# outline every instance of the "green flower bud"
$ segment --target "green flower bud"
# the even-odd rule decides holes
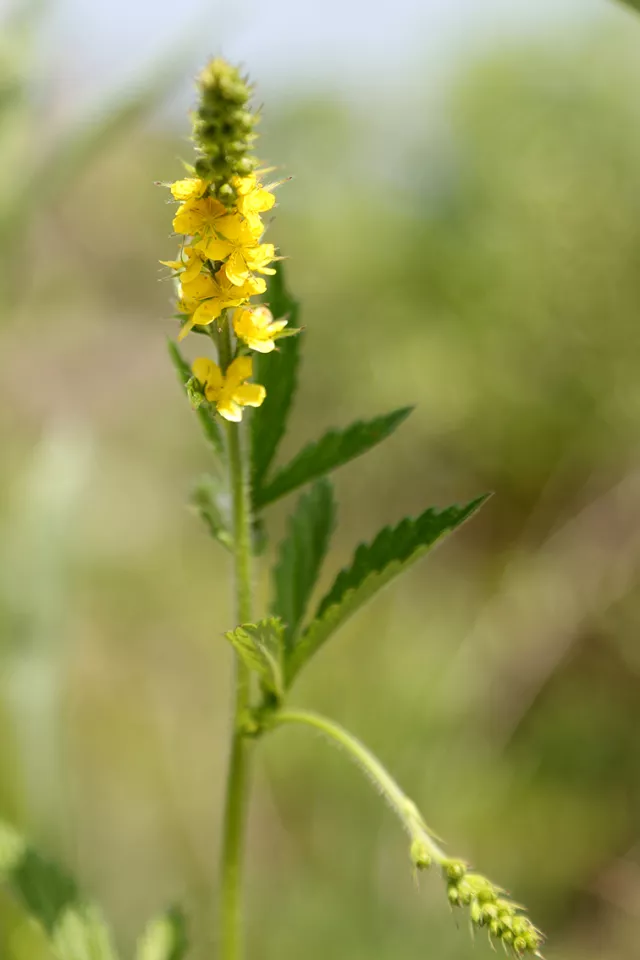
[[[472,921],[475,925],[482,926],[484,922],[483,910],[481,905],[478,901],[474,899],[470,906],[470,916]]]
[[[443,862],[442,867],[445,877],[451,880],[460,880],[467,872],[467,865],[461,860],[450,859]]]
[[[202,386],[195,377],[191,377],[185,385],[186,392],[193,410],[197,410],[205,400],[205,397],[202,388]]]
[[[494,903],[483,903],[483,916],[488,920],[496,920],[498,916],[498,911]]]
[[[535,928],[527,916],[519,912],[523,908],[506,897],[502,889],[496,886],[487,878],[480,874],[468,872],[468,866],[461,860],[448,859],[442,862],[442,869],[447,881],[447,895],[451,906],[469,906],[470,921],[477,927],[487,927],[490,937],[501,941],[505,947],[511,947],[516,956],[521,957],[526,953],[537,954],[543,940],[542,934]]]
[[[464,879],[459,882],[457,886],[460,902],[465,905],[469,905],[473,898],[473,891],[470,885]]]
[[[417,869],[428,869],[431,864],[432,860],[428,847],[423,840],[417,838],[412,841],[410,849],[410,857],[412,862]]]
[[[237,173],[241,176],[247,176],[252,173],[256,166],[256,162],[253,158],[243,157],[236,163]]]
[[[194,164],[194,169],[197,176],[204,180],[208,178],[211,172],[211,166],[209,160],[204,157],[199,157]]]
[[[455,906],[460,905],[460,896],[459,891],[456,885],[449,885],[447,889],[447,895],[450,903]]]
[[[235,176],[245,176],[252,172],[256,164],[251,154],[251,144],[254,138],[253,130],[258,118],[247,108],[253,90],[236,68],[220,59],[215,59],[208,64],[198,79],[201,101],[194,117],[193,128],[193,138],[201,155],[196,164],[196,174],[209,182],[209,192],[227,206],[232,206],[236,198],[234,180]]]

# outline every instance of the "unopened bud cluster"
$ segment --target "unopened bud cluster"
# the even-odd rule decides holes
[[[520,907],[508,898],[503,891],[482,875],[470,872],[467,864],[460,860],[446,859],[441,864],[444,877],[447,882],[448,899],[452,906],[465,906],[469,908],[470,918],[474,926],[486,928],[490,936],[512,950],[516,957],[532,954],[539,957],[543,939],[542,934],[522,912]]]
[[[202,71],[198,79],[200,102],[193,118],[193,136],[199,155],[195,165],[196,175],[209,183],[209,193],[229,208],[234,202],[237,194],[234,178],[247,176],[254,171],[258,161],[251,155],[252,144],[255,139],[254,128],[259,118],[248,108],[253,89],[234,66],[221,59],[215,59]]]

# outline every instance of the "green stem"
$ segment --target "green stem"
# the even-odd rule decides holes
[[[415,844],[434,861],[440,864],[447,862],[448,858],[432,836],[415,804],[402,790],[397,783],[373,753],[360,741],[337,723],[313,712],[302,710],[286,710],[274,714],[271,721],[273,726],[289,724],[300,724],[312,727],[343,749],[347,754],[366,775],[397,816],[408,834],[413,844]]]
[[[242,953],[242,868],[248,785],[249,744],[242,731],[243,720],[250,703],[250,679],[248,670],[236,655],[234,662],[234,697],[233,720],[224,814],[221,870],[220,911],[220,940],[222,960],[240,960]],[[249,464],[246,448],[243,443],[242,424],[225,421],[226,430],[230,488],[232,496],[235,575],[236,616],[239,624],[250,622],[252,615],[252,557]],[[223,318],[218,338],[219,360],[224,371],[231,360],[231,338],[227,319]]]

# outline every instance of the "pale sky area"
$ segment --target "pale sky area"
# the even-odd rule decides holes
[[[319,80],[335,85],[345,83],[355,96],[377,91],[419,66],[421,76],[446,72],[466,50],[480,48],[503,37],[556,29],[573,29],[601,20],[623,20],[628,14],[610,0],[368,0],[148,0],[53,0],[46,45],[54,57],[55,84],[68,104],[83,102],[103,89],[132,78],[161,53],[192,40],[193,55],[186,59],[191,64],[220,53],[249,67],[252,76],[264,92],[314,85]]]

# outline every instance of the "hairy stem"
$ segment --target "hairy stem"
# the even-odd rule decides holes
[[[240,960],[242,953],[242,868],[248,783],[249,744],[242,732],[242,722],[250,701],[249,671],[236,655],[234,661],[234,701],[229,764],[224,813],[220,900],[220,939],[222,960]],[[243,442],[242,423],[225,422],[226,430],[230,489],[232,493],[236,612],[238,624],[250,621],[252,614],[252,570],[251,516],[248,454]],[[226,369],[231,359],[231,338],[227,321],[224,317],[218,339],[220,365]]]
[[[301,724],[314,728],[342,749],[366,775],[397,816],[410,837],[412,843],[418,843],[434,862],[442,864],[447,861],[446,855],[433,838],[415,804],[401,789],[386,769],[369,749],[360,741],[337,723],[313,712],[301,710],[287,710],[275,713],[271,721],[273,726],[289,724]]]

